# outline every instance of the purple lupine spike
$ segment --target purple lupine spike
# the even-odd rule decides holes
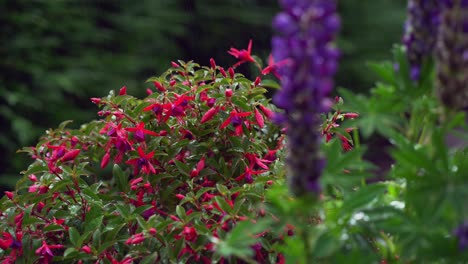
[[[407,19],[404,30],[403,43],[406,47],[408,59],[410,64],[410,75],[412,80],[419,81],[422,64],[431,57],[435,46],[440,20],[440,14],[442,7],[442,0],[409,0],[407,10]]]
[[[326,162],[319,154],[319,146],[321,139],[319,132],[320,119],[319,114],[329,110],[328,96],[334,85],[333,78],[338,66],[339,51],[332,43],[340,27],[340,19],[336,12],[336,0],[280,0],[283,11],[277,15],[273,21],[273,28],[277,31],[277,35],[272,38],[272,52],[275,62],[287,59],[291,62],[279,69],[282,89],[275,96],[273,100],[276,105],[284,110],[284,115],[275,117],[276,120],[282,120],[286,124],[288,140],[288,155],[287,160],[291,191],[297,195],[320,192],[319,178]]]
[[[441,23],[437,42],[435,58],[436,62],[437,83],[436,88],[437,94],[441,102],[448,107],[455,109],[466,109],[468,106],[468,0],[443,0],[444,9],[441,15]]]
[[[457,239],[459,248],[460,250],[464,250],[468,249],[468,222],[464,222],[455,229],[454,234]]]

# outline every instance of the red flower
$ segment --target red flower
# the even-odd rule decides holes
[[[191,178],[196,177],[198,176],[200,171],[205,167],[205,157],[202,157],[197,164],[195,169],[193,169],[190,175]]]
[[[342,142],[342,147],[344,151],[348,151],[352,150],[353,147],[352,146],[350,142],[345,136],[341,135],[339,135],[340,138]]]
[[[217,112],[218,114],[219,108],[220,107],[212,107],[214,108],[210,108],[203,116],[200,122],[202,124],[212,119]]]
[[[128,94],[127,93],[127,88],[128,87],[124,86],[120,88],[122,89],[119,90],[119,94],[120,96]]]
[[[41,263],[47,264],[51,263],[52,259],[54,255],[52,251],[52,249],[59,249],[63,248],[63,245],[57,244],[59,245],[46,245],[48,244],[44,241],[42,241],[42,246],[38,248],[35,252],[35,254],[41,256],[43,261]]]
[[[77,157],[81,150],[79,149],[71,149],[73,150],[69,150],[66,154],[65,153],[61,159],[62,162],[64,162],[68,161],[73,160]]]
[[[154,155],[154,151],[151,152],[147,154],[145,154],[142,148],[138,146],[138,150],[139,158],[129,159],[126,163],[134,166],[134,175],[138,174],[140,170],[144,172],[146,174],[156,174],[156,171],[150,161]]]
[[[0,248],[4,250],[8,249],[8,248],[13,244],[14,240],[11,234],[7,232],[3,232],[2,234],[2,238],[0,238]]]
[[[246,62],[255,62],[255,59],[251,56],[252,40],[250,40],[248,46],[247,50],[244,49],[240,50],[231,47],[231,49],[227,52],[232,55],[239,60],[236,64],[233,65],[233,67],[236,67]]]
[[[260,128],[263,128],[264,126],[264,121],[263,117],[257,109],[255,107],[255,117],[256,121]]]
[[[290,61],[289,59],[282,60],[276,63],[275,64],[274,59],[272,55],[269,56],[268,66],[262,70],[262,74],[265,75],[272,73],[279,79],[282,79],[277,71],[279,68],[280,67],[291,62]]]
[[[246,117],[250,115],[252,113],[250,112],[241,112],[239,113],[235,110],[233,110],[230,114],[228,118],[221,124],[220,128],[222,129],[226,127],[230,124],[231,124],[235,127],[237,127],[241,125],[242,123],[242,117]]]
[[[136,244],[142,243],[145,239],[145,237],[143,233],[139,233],[134,235],[133,236],[126,240],[125,244],[131,245]]]
[[[151,135],[154,136],[159,136],[159,134],[155,132],[148,130],[144,129],[145,125],[145,123],[144,122],[140,122],[137,127],[124,128],[128,131],[134,133],[134,138],[139,142],[141,142],[145,140],[145,134]]]
[[[195,241],[198,235],[195,228],[193,227],[191,227],[185,226],[182,233],[185,239],[185,240],[193,242]]]

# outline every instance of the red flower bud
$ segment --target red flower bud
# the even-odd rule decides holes
[[[232,97],[233,93],[232,89],[226,89],[225,94],[225,96],[229,98]]]
[[[43,194],[48,192],[49,188],[49,187],[45,185],[41,185],[39,188],[39,194]]]
[[[32,174],[28,176],[29,180],[32,182],[37,182],[38,180],[36,176],[37,175]]]
[[[263,117],[257,109],[255,107],[255,117],[256,121],[260,128],[263,128],[264,126],[264,121]]]
[[[179,67],[179,66],[176,62],[172,61],[171,62],[172,67],[176,67],[175,68]]]
[[[134,244],[138,244],[144,241],[145,239],[144,234],[142,233],[138,233],[126,240],[125,244],[130,244],[128,245]]]
[[[212,119],[214,116],[219,110],[218,106],[213,108],[209,109],[203,116],[200,122],[202,124]]]
[[[177,194],[175,195],[176,197],[177,198],[181,200],[182,200],[186,197],[185,196],[181,194]]]
[[[69,151],[65,154],[64,155],[61,159],[62,162],[66,162],[67,161],[73,160],[77,157],[81,150],[79,149],[73,149]]]
[[[166,91],[166,90],[163,85],[159,82],[158,81],[154,81],[153,83],[154,85],[158,90],[162,92]]]
[[[254,86],[258,86],[260,84],[261,80],[261,79],[259,76],[255,79]]]
[[[40,201],[36,206],[36,210],[38,213],[42,213],[41,212],[45,205],[44,202]]]
[[[102,159],[101,164],[101,168],[105,168],[109,162],[110,158],[110,153],[108,152],[106,152]]]
[[[231,79],[234,79],[234,75],[235,75],[234,71],[232,67],[231,66],[228,70],[229,74]]]
[[[169,83],[172,88],[176,83],[176,80],[171,80]]]
[[[348,118],[353,119],[359,117],[359,114],[357,113],[347,113],[343,114],[344,119],[345,118]]]
[[[4,192],[7,197],[11,200],[13,200],[14,195],[13,192],[7,191]]]
[[[148,232],[152,235],[154,235],[152,236],[156,235],[157,231],[156,229],[152,227],[153,228],[149,228]]]
[[[180,221],[180,219],[173,215],[168,216],[174,221]]]
[[[81,250],[82,251],[87,254],[91,254],[91,248],[87,245],[86,245],[82,247]]]
[[[199,171],[198,171],[195,169],[193,169],[190,174],[190,177],[193,178],[198,176],[199,175]]]
[[[94,104],[98,104],[101,103],[102,99],[100,98],[90,98],[90,99]]]
[[[260,110],[261,110],[268,119],[272,119],[274,115],[274,112],[268,108],[262,105],[259,105]]]
[[[147,94],[149,95],[153,94],[153,91],[151,89],[147,88],[146,91]]]
[[[212,58],[210,58],[210,60],[211,68],[216,69],[216,63],[214,59]]]
[[[127,91],[127,87],[125,86],[124,86],[120,89],[119,94],[120,96],[125,95],[126,95]]]
[[[227,76],[227,75],[223,67],[220,67],[219,69],[223,77],[226,78]]]

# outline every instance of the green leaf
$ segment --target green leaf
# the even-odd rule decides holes
[[[225,240],[219,241],[216,247],[216,251],[223,256],[235,256],[243,258],[253,256],[254,253],[250,246],[257,242],[259,240],[254,235],[263,231],[269,227],[270,221],[266,219],[261,219],[254,224],[249,221],[243,221],[237,224],[227,235]]]
[[[94,231],[99,228],[102,223],[104,216],[99,216],[88,222],[85,222],[85,234],[88,231]]]
[[[130,187],[128,183],[128,175],[122,170],[118,164],[114,164],[113,169],[113,174],[117,187],[117,189],[122,191],[123,192],[128,192],[130,189]]]
[[[69,233],[70,243],[71,241],[72,245],[77,246],[78,240],[80,236],[79,233],[75,227],[69,227]]]
[[[329,230],[326,230],[328,231],[322,233],[318,239],[316,240],[314,250],[313,248],[314,256],[315,256],[319,258],[325,258],[331,256],[341,248],[343,242],[339,239],[337,238],[335,234]]]
[[[77,249],[73,248],[67,248],[63,254],[64,258],[69,257],[70,257],[77,254],[79,251]]]
[[[232,209],[228,203],[226,202],[225,198],[224,198],[220,196],[215,196],[214,198],[217,203],[223,211],[229,214],[230,212],[231,214]]]
[[[190,172],[191,170],[186,164],[175,159],[174,158],[174,162],[179,171],[180,172],[185,175],[188,176],[190,176]]]
[[[186,213],[185,210],[182,206],[178,205],[176,207],[176,213],[178,217],[184,221],[185,221],[186,217]]]
[[[382,183],[375,183],[377,184],[372,184],[361,187],[358,191],[353,193],[346,197],[341,210],[341,216],[347,215],[351,215],[357,210],[361,208],[369,206],[371,202],[378,198],[387,190],[387,185]]]
[[[274,90],[276,90],[281,88],[279,84],[275,81],[270,79],[264,79],[266,80],[262,80],[262,83],[261,81],[260,86],[262,86],[266,88],[276,89]]]
[[[43,231],[47,232],[56,231],[62,231],[64,229],[61,225],[51,224],[52,225],[47,225],[49,226],[44,227]]]

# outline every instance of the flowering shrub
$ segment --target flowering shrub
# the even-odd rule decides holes
[[[6,192],[0,203],[0,260],[4,263],[216,263],[455,263],[468,261],[468,173],[468,154],[465,141],[456,137],[457,132],[466,132],[466,114],[458,110],[466,108],[467,78],[465,17],[468,5],[466,0],[445,1],[439,6],[435,2],[409,1],[409,14],[403,46],[394,47],[394,61],[370,64],[371,69],[382,79],[367,95],[357,95],[342,88],[335,101],[329,99],[339,54],[332,41],[339,27],[335,0],[291,1],[280,1],[283,11],[273,20],[278,36],[273,39],[273,55],[264,69],[252,54],[252,41],[246,49],[231,48],[228,52],[239,60],[226,71],[211,59],[209,68],[190,62],[173,62],[171,68],[159,77],[149,78],[155,89],[148,89],[148,97],[139,99],[129,96],[124,87],[104,98],[91,98],[92,102],[100,106],[101,119],[84,125],[79,129],[66,129],[67,122],[46,134],[36,146],[23,149],[34,159],[14,192]],[[264,95],[266,88],[279,86],[273,81],[262,81],[261,76],[252,81],[235,72],[235,67],[250,62],[264,75],[272,74],[281,80],[282,89],[274,98],[274,103],[284,111],[277,113]],[[391,155],[390,165],[379,168],[366,160],[366,147],[360,141],[378,133],[389,142],[378,154]],[[284,126],[278,128],[271,119]],[[428,46],[420,47],[429,38]]]
[[[22,149],[33,157],[34,161],[24,173],[25,177],[18,184],[15,192],[7,192],[2,200],[0,210],[0,260],[4,263],[24,262],[28,263],[83,262],[111,263],[198,262],[209,263],[213,260],[223,261],[222,256],[214,253],[216,238],[222,238],[236,223],[253,220],[258,213],[255,204],[265,199],[265,190],[281,175],[272,173],[272,168],[277,166],[279,151],[282,145],[282,134],[277,126],[271,124],[273,111],[264,95],[266,91],[259,78],[252,82],[231,68],[225,70],[211,61],[211,67],[202,67],[192,62],[173,62],[171,68],[160,76],[148,79],[155,87],[147,90],[149,96],[141,100],[128,95],[124,86],[116,95],[112,90],[107,97],[90,99],[102,109],[97,113],[103,118],[83,125],[78,129],[66,129],[67,121],[55,129],[49,130],[36,146]],[[251,244],[256,260],[269,260],[276,264],[278,252],[261,244]],[[238,51],[240,62],[250,61],[250,49]]]

